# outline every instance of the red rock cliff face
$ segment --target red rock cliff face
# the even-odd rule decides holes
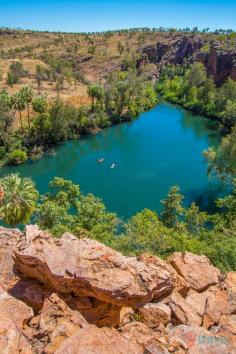
[[[195,35],[186,35],[182,36],[178,35],[171,35],[169,36],[163,37],[162,41],[158,42],[155,47],[151,46],[144,47],[142,51],[142,58],[140,62],[141,63],[149,62],[157,64],[158,71],[165,65],[169,63],[172,64],[182,64],[185,58],[191,58],[196,52],[200,50],[204,43],[203,39],[199,36]]]
[[[144,254],[139,257],[127,257],[94,240],[88,239],[79,239],[66,232],[59,240],[35,226],[28,226],[23,233],[17,230],[0,228],[0,260],[6,262],[6,267],[0,267],[0,353],[17,354],[159,354],[177,353],[181,354],[194,353],[214,354],[235,353],[236,343],[236,271],[224,275],[204,256],[195,255],[191,253],[174,253],[166,262],[154,256]]]
[[[215,44],[210,47],[210,52],[205,54],[200,52],[197,56],[197,60],[203,63],[207,70],[208,74],[212,76],[217,85],[220,85],[225,82],[226,79],[229,78],[236,80],[236,51],[229,50],[225,50],[221,49],[219,45]]]
[[[143,47],[141,59],[138,65],[145,65],[145,63],[150,62],[157,65],[157,76],[165,64],[182,64],[185,59],[187,59],[191,62],[198,61],[203,63],[207,70],[208,74],[212,76],[217,85],[220,85],[226,81],[229,77],[236,81],[236,50],[232,50],[232,45],[227,45],[216,43],[211,45],[209,52],[203,52],[202,49],[205,43],[203,38],[198,35],[185,35],[181,37],[180,35],[165,36],[162,41],[157,43],[156,47],[150,46]]]

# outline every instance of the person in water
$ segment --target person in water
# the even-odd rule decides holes
[[[99,160],[98,158],[98,163],[103,163],[104,162],[104,158],[100,158]]]

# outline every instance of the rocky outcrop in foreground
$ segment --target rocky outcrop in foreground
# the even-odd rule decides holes
[[[57,239],[33,226],[28,226],[23,233],[17,230],[0,228],[0,352],[10,354],[24,353],[65,354],[127,354],[208,353],[212,354],[225,353],[236,353],[236,271],[224,275],[210,263],[206,256],[199,256],[189,253],[175,253],[165,262],[155,256],[143,254],[138,257],[127,257],[94,240],[88,239],[79,239],[68,233],[64,234],[61,239]]]

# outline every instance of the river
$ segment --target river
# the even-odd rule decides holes
[[[219,142],[219,134],[217,130],[217,123],[201,116],[194,115],[190,112],[168,103],[161,103],[150,111],[142,114],[134,121],[117,125],[106,129],[95,135],[86,137],[80,140],[67,142],[57,147],[55,156],[45,156],[40,160],[34,163],[30,162],[17,166],[7,166],[1,169],[0,176],[17,171],[23,176],[31,177],[35,182],[41,194],[47,191],[49,181],[55,176],[63,177],[79,184],[83,193],[90,192],[103,199],[108,209],[117,213],[120,217],[127,218],[144,208],[148,208],[159,211],[161,207],[160,200],[165,197],[171,185],[179,185],[187,203],[195,200],[202,208],[210,210],[214,204],[215,199],[224,188],[219,182],[207,178],[207,168],[202,155],[202,151],[210,146],[216,146]],[[97,163],[98,158],[104,158],[104,163]],[[114,162],[115,168],[110,168]]]

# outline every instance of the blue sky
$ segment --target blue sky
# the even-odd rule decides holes
[[[211,29],[222,28],[231,28],[236,29],[236,0],[109,0],[86,0],[13,0],[0,0],[0,26],[7,26],[17,28],[24,28],[42,30],[79,31],[98,31],[112,29],[139,27],[176,27],[180,28],[198,26],[199,28],[210,27]]]

